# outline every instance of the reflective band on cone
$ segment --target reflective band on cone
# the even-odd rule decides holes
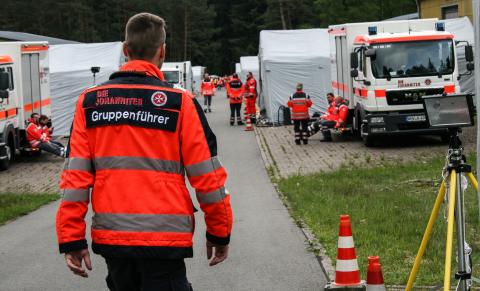
[[[335,282],[332,284],[339,286],[356,286],[362,284],[360,277],[360,273],[359,269],[354,245],[351,228],[351,224],[350,219],[348,215],[341,215],[340,219],[340,223],[337,258]]]
[[[367,290],[372,291],[386,291],[386,289],[384,283],[383,275],[381,269],[381,265],[378,256],[372,256],[368,258],[369,260],[367,276]]]
[[[253,131],[253,127],[252,125],[250,116],[247,116],[246,121],[246,126],[245,131]]]

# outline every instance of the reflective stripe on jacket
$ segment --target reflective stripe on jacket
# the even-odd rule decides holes
[[[68,158],[61,176],[60,186],[63,191],[63,198],[57,213],[56,224],[60,253],[86,248],[85,231],[86,227],[84,219],[91,199],[93,214],[91,232],[94,252],[107,257],[154,257],[168,259],[192,257],[192,239],[194,228],[194,207],[185,183],[185,172],[196,191],[196,197],[205,215],[207,238],[212,243],[225,245],[229,243],[232,224],[232,216],[229,193],[224,186],[227,175],[217,156],[216,138],[210,128],[198,102],[182,91],[169,87],[157,67],[144,61],[131,61],[123,66],[120,72],[113,74],[108,82],[89,89],[80,95],[76,109],[70,141],[67,149]]]
[[[291,96],[289,102],[288,100],[288,105],[291,109],[291,118],[294,120],[303,120],[308,119],[310,118],[309,113],[309,109],[312,105],[312,101],[310,99],[308,95],[307,95],[302,91],[297,91]]]
[[[201,93],[204,97],[206,95],[210,96],[215,94],[215,83],[214,85],[213,81],[202,81],[201,86]]]
[[[243,102],[244,88],[244,87],[240,79],[236,78],[232,78],[228,83],[227,90],[227,95],[229,96],[229,100],[231,104],[236,104],[241,103]]]

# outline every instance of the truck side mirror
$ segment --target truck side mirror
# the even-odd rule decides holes
[[[474,71],[474,63],[467,63],[466,67],[469,72]]]
[[[8,99],[9,97],[9,92],[6,90],[0,90],[0,99]]]
[[[0,72],[0,90],[5,90],[9,89],[9,74],[7,72],[3,71],[4,72]]]
[[[471,45],[466,45],[465,48],[465,58],[468,63],[470,63],[474,61],[474,58],[473,49]]]
[[[353,69],[350,71],[350,75],[353,79],[354,78],[358,77],[359,73],[357,69]]]
[[[351,60],[350,65],[351,69],[357,69],[359,65],[358,62],[358,54],[356,52],[352,52],[350,55],[350,62]]]

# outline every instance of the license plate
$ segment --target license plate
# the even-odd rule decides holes
[[[406,122],[425,122],[426,120],[426,116],[424,115],[414,115],[410,116],[407,116],[406,118]]]

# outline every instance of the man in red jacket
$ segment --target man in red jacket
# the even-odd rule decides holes
[[[208,112],[211,112],[211,106],[212,98],[215,94],[215,85],[208,74],[205,74],[203,80],[201,84],[201,93],[204,97],[204,111],[206,114],[208,109]]]
[[[194,207],[185,183],[185,172],[196,193],[196,197],[205,215],[207,247],[207,254],[211,267],[227,259],[232,223],[232,215],[229,192],[224,188],[227,175],[217,156],[216,138],[209,126],[200,104],[183,90],[175,89],[166,82],[160,69],[165,58],[165,22],[161,17],[147,13],[140,13],[130,18],[126,27],[126,38],[122,48],[129,61],[105,83],[85,90],[78,98],[68,151],[68,160],[62,173],[60,186],[63,191],[63,198],[58,210],[56,226],[60,252],[65,254],[66,264],[74,274],[88,278],[87,269],[92,269],[86,238],[86,224],[84,219],[91,199],[93,212],[91,231],[93,251],[105,258],[108,269],[107,284],[111,291],[144,290],[186,291],[192,289],[187,279],[184,259],[193,256],[192,241],[194,227]]]
[[[236,73],[234,73],[231,78],[226,85],[227,91],[227,97],[229,98],[230,104],[231,115],[230,120],[230,125],[233,126],[235,122],[235,114],[238,125],[243,125],[241,114],[241,108],[243,100],[243,96],[245,91],[245,89],[241,81]]]
[[[303,144],[308,144],[308,123],[310,119],[309,109],[312,105],[310,98],[303,90],[303,84],[299,83],[296,88],[296,92],[291,96],[288,102],[288,107],[290,107],[292,113],[291,115],[294,122],[295,142],[299,146],[303,140]]]

